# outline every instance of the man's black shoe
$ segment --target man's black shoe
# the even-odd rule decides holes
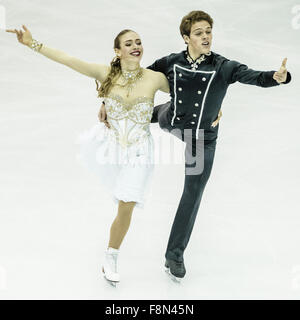
[[[185,276],[186,272],[185,265],[184,267],[184,262],[180,262],[168,259],[166,259],[165,266],[169,270],[172,275],[178,278],[182,278]]]

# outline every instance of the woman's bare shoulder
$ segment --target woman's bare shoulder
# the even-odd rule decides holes
[[[166,76],[162,73],[157,71],[154,71],[150,69],[143,69],[144,72],[146,72],[144,73],[150,77],[156,78],[160,78]]]
[[[164,74],[160,72],[155,71],[148,69],[143,69],[145,70],[146,78],[148,78],[151,82],[154,87],[155,90],[160,90],[164,92],[169,93],[169,87],[168,80]]]
[[[152,75],[158,74],[159,73],[150,69],[144,68],[143,67],[143,71],[147,74]]]

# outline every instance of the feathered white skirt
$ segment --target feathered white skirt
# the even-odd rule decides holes
[[[154,143],[152,135],[150,134],[140,142],[126,147],[117,142],[115,135],[112,129],[108,129],[104,124],[99,122],[91,128],[79,134],[75,141],[76,144],[80,146],[79,151],[76,155],[76,160],[96,176],[100,183],[105,186],[115,202],[121,200],[125,202],[135,201],[137,207],[143,208],[149,188],[154,169]]]

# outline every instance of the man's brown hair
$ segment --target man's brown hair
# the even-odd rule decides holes
[[[206,20],[210,25],[212,28],[213,26],[213,20],[210,16],[210,15],[203,11],[192,11],[183,17],[180,26],[180,32],[182,37],[185,35],[190,36],[191,28],[194,23],[202,20]]]

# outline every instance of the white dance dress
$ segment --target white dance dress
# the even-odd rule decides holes
[[[107,128],[104,123],[98,121],[96,124],[89,129],[79,134],[75,142],[80,145],[80,150],[76,157],[80,164],[87,168],[98,177],[100,182],[105,186],[113,198],[115,202],[122,200],[126,202],[132,201],[136,202],[136,206],[142,208],[144,207],[145,198],[149,189],[149,185],[154,169],[154,142],[150,130],[150,125],[153,109],[153,99],[146,97],[138,97],[129,104],[124,103],[123,97],[114,94],[110,94],[104,99],[107,116],[107,120],[111,128]]]

